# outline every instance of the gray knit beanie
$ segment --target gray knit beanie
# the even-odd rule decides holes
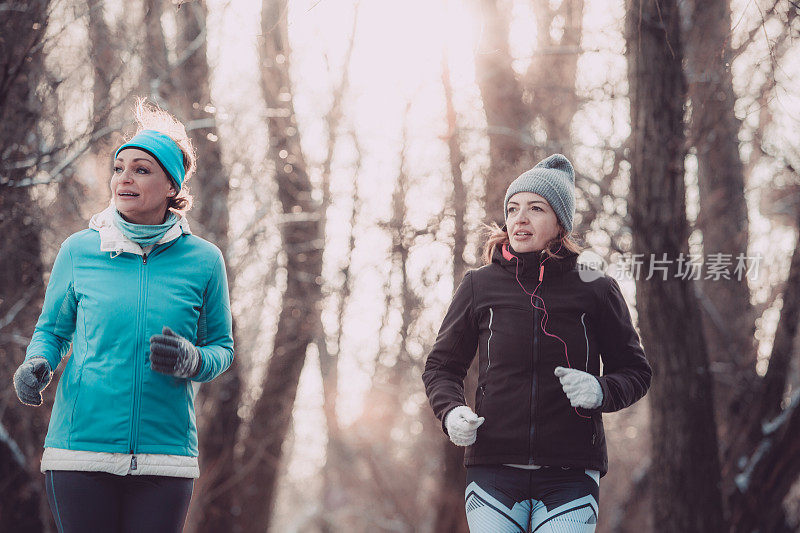
[[[534,167],[521,175],[512,182],[506,192],[504,204],[504,212],[506,219],[508,215],[508,202],[513,195],[520,192],[529,192],[537,194],[545,198],[553,209],[559,221],[567,231],[571,233],[575,209],[574,171],[571,163],[564,155],[554,154],[541,161]]]

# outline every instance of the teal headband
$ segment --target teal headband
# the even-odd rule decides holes
[[[183,165],[183,153],[175,142],[168,136],[154,130],[142,130],[131,139],[115,151],[114,158],[116,159],[121,151],[128,148],[134,148],[142,150],[154,157],[169,178],[177,185],[177,189],[180,190],[185,177],[185,169]]]

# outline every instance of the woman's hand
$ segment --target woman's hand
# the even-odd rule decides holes
[[[188,340],[175,333],[168,327],[164,326],[161,334],[153,335],[150,339],[150,359],[152,369],[158,372],[182,378],[190,378],[198,375],[201,360],[199,350]]]
[[[475,442],[478,428],[485,420],[483,417],[478,417],[469,406],[464,405],[453,408],[445,417],[445,426],[451,441],[458,446],[467,446],[471,445]]]
[[[560,367],[555,368],[554,374],[558,377],[564,391],[573,407],[580,407],[586,409],[594,409],[598,407],[602,404],[603,394],[600,384],[596,377],[586,372],[575,369]]]
[[[38,406],[42,404],[42,400],[41,391],[49,384],[52,373],[48,361],[42,357],[34,357],[21,364],[14,374],[13,381],[16,393],[19,399],[23,404],[33,406]]]

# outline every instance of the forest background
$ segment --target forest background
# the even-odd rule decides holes
[[[196,202],[189,216],[194,232],[218,245],[226,256],[235,324],[236,362],[224,376],[202,388],[199,405],[202,475],[196,484],[186,531],[377,531],[464,532],[462,450],[450,444],[428,407],[419,375],[453,290],[467,269],[479,266],[484,224],[502,221],[502,197],[511,180],[550,153],[564,152],[576,165],[576,231],[588,252],[582,257],[619,278],[655,372],[651,393],[632,408],[605,416],[611,471],[602,481],[598,531],[798,531],[800,520],[800,375],[797,336],[800,305],[799,216],[800,6],[792,0],[404,0],[140,0],[7,0],[0,2],[0,383],[0,523],[4,531],[54,531],[38,467],[55,385],[45,390],[45,407],[34,409],[19,404],[10,385],[38,316],[50,267],[62,240],[107,205],[112,149],[134,132],[131,109],[141,95],[183,120],[199,152],[199,171],[189,185]]]

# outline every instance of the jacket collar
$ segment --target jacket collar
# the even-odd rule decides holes
[[[539,279],[540,267],[544,263],[543,279],[550,279],[575,269],[577,261],[578,254],[567,250],[560,250],[561,258],[547,258],[545,251],[520,253],[513,250],[509,243],[495,247],[492,259],[492,263],[498,264],[503,269],[522,278],[529,278]]]
[[[110,252],[115,256],[124,252],[143,255],[144,251],[140,245],[125,237],[114,222],[114,213],[115,207],[113,203],[101,212],[93,215],[89,223],[89,228],[99,232],[100,238],[100,252]],[[171,242],[184,234],[191,234],[188,222],[184,216],[177,214],[179,221],[155,244],[163,244]]]

